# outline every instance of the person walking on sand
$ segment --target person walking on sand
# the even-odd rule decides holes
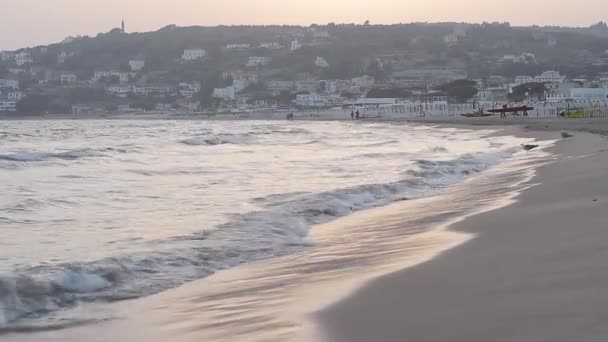
[[[354,111],[351,111],[351,120],[354,120],[355,115]]]
[[[360,117],[360,113],[358,109],[355,114],[356,119],[358,120]]]

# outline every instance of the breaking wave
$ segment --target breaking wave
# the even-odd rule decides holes
[[[485,170],[513,154],[515,150],[492,154],[488,153],[468,154],[452,160],[418,160],[400,181],[382,184],[369,184],[320,193],[310,193],[302,192],[269,196],[255,199],[261,210],[232,216],[232,220],[215,229],[160,242],[157,251],[139,254],[118,256],[89,262],[78,262],[18,269],[0,276],[0,329],[15,327],[15,323],[24,318],[30,318],[71,307],[81,302],[112,301],[135,298],[152,294],[177,286],[185,282],[205,277],[218,271],[243,263],[287,254],[308,245],[307,234],[311,225],[323,223],[365,209],[385,205],[392,202],[431,195],[446,186],[456,183],[468,175]],[[45,158],[50,156],[26,155],[26,160]]]

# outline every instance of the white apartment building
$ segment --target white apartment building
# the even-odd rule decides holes
[[[141,71],[145,66],[145,61],[143,60],[130,60],[129,63],[129,65],[132,71]]]
[[[202,49],[185,49],[181,58],[185,61],[189,61],[198,60],[203,58],[207,55],[206,50]]]
[[[215,88],[213,93],[213,97],[218,98],[225,100],[234,100],[235,98],[235,91],[234,87],[230,86],[229,87],[221,88]]]
[[[66,84],[71,85],[76,83],[77,81],[77,77],[75,74],[67,73],[63,73],[65,74],[61,74],[60,78],[61,84]]]
[[[261,49],[262,48],[271,49],[281,49],[282,47],[279,42],[264,42],[260,44]]]
[[[251,56],[248,61],[247,66],[250,67],[262,66],[267,64],[270,62],[270,58],[268,57],[261,57]]]
[[[18,80],[10,79],[0,79],[0,88],[6,88],[19,89],[19,82]]]
[[[320,94],[298,94],[294,102],[296,106],[301,107],[324,107],[325,105]]]
[[[201,86],[200,82],[182,82],[180,83],[179,84],[179,92],[182,97],[189,98],[193,98],[196,94],[200,92],[201,88]]]
[[[565,76],[560,75],[560,73],[556,71],[545,71],[540,75],[535,77],[535,81],[537,82],[550,83],[563,83],[565,79]]]
[[[147,85],[145,86],[133,86],[132,90],[134,94],[144,96],[160,96],[172,94],[174,92],[175,88],[171,86],[165,85]]]
[[[298,92],[308,92],[313,93],[317,92],[319,85],[317,81],[314,81],[310,80],[308,81],[297,81],[295,85],[297,93]]]
[[[299,40],[293,40],[290,44],[290,49],[291,51],[295,51],[300,49],[304,46],[303,45]]]
[[[225,47],[225,49],[230,50],[243,50],[250,49],[252,45],[248,44],[227,44]]]
[[[118,81],[122,84],[125,84],[129,82],[130,77],[130,73],[126,72],[110,71],[95,71],[94,76],[92,81],[95,83],[98,82],[102,79],[107,78],[116,77],[120,80]]]
[[[535,81],[535,78],[534,78],[530,76],[516,76],[515,81],[514,80],[515,85],[520,85],[533,82]]]
[[[16,107],[16,101],[10,100],[0,100],[0,113],[12,112],[16,112],[17,108]]]
[[[249,83],[247,80],[243,79],[234,79],[233,82],[232,86],[234,89],[236,94],[244,90],[249,84]]]
[[[24,66],[22,65],[33,63],[33,59],[30,53],[28,52],[20,52],[22,53],[17,53],[15,56],[15,61],[16,65],[20,66]]]
[[[129,97],[127,96],[134,91],[132,86],[124,85],[112,85],[106,88],[106,92],[111,95],[123,98]]]
[[[7,92],[7,99],[10,101],[18,101],[25,97],[25,93],[18,91]]]
[[[268,90],[275,92],[288,91],[289,91],[295,88],[295,82],[293,81],[283,81],[275,80],[273,81],[268,81],[267,86]]]

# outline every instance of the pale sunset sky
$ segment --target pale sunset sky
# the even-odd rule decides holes
[[[325,24],[330,22],[341,23],[362,23],[366,20],[379,24],[422,21],[434,22],[443,21],[471,22],[494,21],[508,21],[515,25],[544,25],[587,26],[595,22],[608,20],[608,0],[583,0],[573,1],[551,0],[328,0],[0,0],[0,6],[3,14],[0,23],[0,49],[13,49],[57,42],[70,35],[95,35],[119,26],[122,19],[126,20],[127,32],[155,30],[169,24],[175,24],[179,26],[198,25],[205,26],[243,24]]]

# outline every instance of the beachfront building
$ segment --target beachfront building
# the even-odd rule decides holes
[[[279,42],[264,42],[260,44],[261,49],[262,48],[271,49],[281,49],[282,47]]]
[[[107,94],[123,98],[125,98],[134,91],[132,86],[124,85],[111,85],[106,88],[106,92]]]
[[[135,86],[132,88],[132,92],[137,95],[144,96],[152,96],[159,97],[169,95],[175,95],[176,91],[174,86],[168,85],[161,84],[157,85],[153,85]]]
[[[17,66],[22,66],[28,64],[30,64],[34,62],[33,58],[29,52],[22,52],[15,54],[15,62]]]
[[[530,76],[516,76],[514,82],[515,85],[521,85],[523,84],[535,82],[535,78],[534,78]]]
[[[303,45],[300,41],[296,39],[296,40],[291,41],[290,46],[290,51],[295,51],[300,49],[304,46]]]
[[[249,44],[227,44],[225,47],[225,49],[230,50],[246,50],[251,48],[251,45]]]
[[[17,102],[13,100],[4,99],[0,99],[0,113],[4,113],[15,112],[17,111]]]
[[[145,66],[145,60],[137,59],[135,60],[130,60],[129,63],[131,70],[135,72],[143,70],[143,69]]]
[[[297,107],[324,107],[325,105],[320,94],[298,94],[294,102]]]
[[[182,97],[187,98],[192,98],[201,91],[201,83],[199,82],[182,82],[180,83],[179,84],[179,92]]]
[[[185,49],[183,53],[181,59],[185,61],[190,61],[199,60],[203,58],[207,55],[206,50],[202,49]]]
[[[305,92],[314,93],[318,91],[319,85],[317,81],[311,80],[307,80],[305,81],[298,81],[295,83],[296,91],[299,92]]]
[[[294,81],[290,81],[272,80],[274,81],[270,81],[266,84],[269,91],[276,92],[286,91],[290,91],[294,89],[295,87],[295,83]]]
[[[219,88],[215,88],[213,93],[213,97],[225,100],[234,100],[235,98],[236,93],[234,87],[230,86],[229,87]]]
[[[245,64],[249,67],[252,67],[263,66],[269,63],[270,62],[270,58],[269,57],[265,57],[251,56],[251,58],[250,56],[247,64]]]
[[[535,77],[535,81],[537,82],[548,83],[563,83],[565,80],[565,76],[560,75],[559,71],[554,71],[550,70],[552,71],[546,71],[544,72],[540,75]]]
[[[608,89],[604,88],[571,88],[570,91],[570,97],[576,99],[608,99]]]
[[[76,83],[77,81],[77,77],[75,74],[71,73],[62,73],[60,77],[60,80],[61,84],[66,85],[72,85]]]
[[[0,88],[4,88],[19,89],[19,81],[14,79],[0,79]]]

